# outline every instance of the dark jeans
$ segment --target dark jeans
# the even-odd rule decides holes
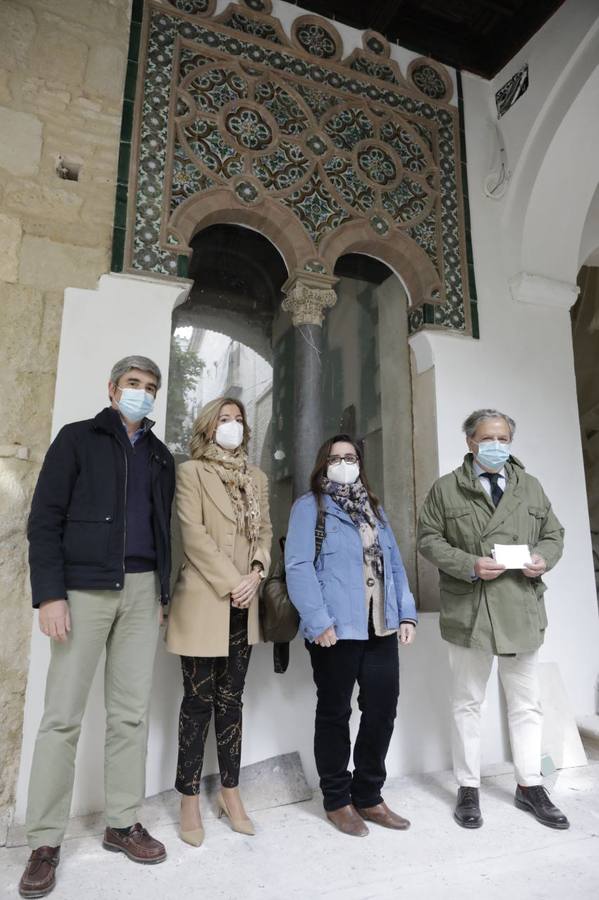
[[[182,794],[191,795],[199,793],[205,745],[213,709],[215,716],[215,727],[218,759],[222,785],[229,788],[237,786],[239,778],[242,734],[242,697],[251,651],[247,638],[247,611],[231,607],[229,657],[181,657],[184,691],[179,720],[179,750],[175,788]]]
[[[386,777],[385,759],[393,730],[399,692],[399,660],[397,636],[375,637],[371,620],[368,640],[340,640],[332,647],[325,648],[306,642],[310,653],[317,696],[314,749],[325,811],[333,811],[351,803],[363,809],[382,803],[381,791]],[[358,705],[361,712],[360,724],[353,755],[354,769],[353,776],[348,770],[351,749],[349,722],[351,714],[351,697],[356,680],[359,686]]]

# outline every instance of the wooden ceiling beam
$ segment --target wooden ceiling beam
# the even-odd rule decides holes
[[[370,7],[369,22],[368,27],[379,32],[384,34],[399,13],[401,8],[405,4],[405,0],[381,0],[381,2]]]

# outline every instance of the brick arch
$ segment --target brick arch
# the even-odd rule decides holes
[[[332,272],[339,257],[349,253],[362,253],[378,259],[388,265],[405,286],[411,307],[417,307],[424,303],[439,303],[442,285],[438,274],[430,258],[413,240],[399,232],[395,231],[388,237],[377,236],[368,222],[353,221],[343,225],[323,240],[319,250],[325,267]]]
[[[175,232],[188,249],[188,256],[192,253],[190,244],[197,233],[212,225],[219,224],[235,224],[255,230],[269,240],[279,252],[290,274],[300,267],[306,260],[314,258],[314,247],[307,233],[296,216],[285,206],[266,196],[259,204],[250,206],[237,202],[231,191],[226,188],[218,188],[206,193],[195,195],[180,205],[169,221],[169,229]]]

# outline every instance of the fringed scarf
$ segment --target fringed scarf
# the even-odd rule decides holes
[[[238,529],[241,533],[245,533],[251,543],[256,544],[258,539],[261,520],[260,507],[256,483],[248,470],[247,453],[241,447],[233,451],[225,450],[215,443],[210,443],[204,449],[201,458],[210,463],[221,479],[231,501],[235,515]]]
[[[323,476],[321,480],[321,486],[324,493],[328,494],[337,505],[349,515],[355,525],[359,528],[365,523],[373,529],[373,543],[368,547],[364,549],[364,562],[371,566],[377,577],[383,577],[384,567],[382,549],[379,542],[376,516],[371,506],[366,489],[359,479],[352,484],[342,485],[336,483]]]

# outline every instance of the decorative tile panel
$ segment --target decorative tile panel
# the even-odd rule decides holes
[[[413,60],[404,78],[382,35],[365,31],[362,48],[342,61],[343,45],[332,23],[314,16],[301,16],[293,23],[290,41],[265,0],[252,0],[230,5],[215,19],[213,0],[146,0],[134,127],[124,270],[175,278],[189,252],[188,235],[178,225],[187,210],[226,192],[228,208],[258,208],[265,202],[277,204],[283,221],[293,221],[302,234],[302,265],[320,266],[330,274],[333,263],[322,249],[346,228],[360,228],[364,243],[382,242],[380,258],[385,259],[384,247],[398,244],[416,260],[425,259],[437,280],[429,278],[427,295],[411,297],[410,326],[412,332],[426,325],[470,333],[458,112],[450,103],[453,86],[448,72],[432,60]]]

